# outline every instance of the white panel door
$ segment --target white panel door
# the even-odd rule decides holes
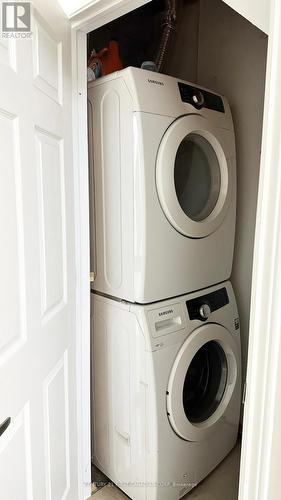
[[[0,229],[1,233],[0,260],[0,424],[10,417],[12,422],[0,438],[0,497],[6,500],[49,500],[78,499],[78,485],[75,364],[75,284],[74,209],[72,150],[71,79],[71,44],[69,23],[55,0],[36,0],[33,14],[32,39],[8,40],[0,37]]]

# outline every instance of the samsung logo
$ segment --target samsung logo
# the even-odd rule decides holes
[[[174,313],[173,309],[170,309],[168,310],[157,313],[159,314],[159,316],[169,315],[167,314],[172,314]]]
[[[164,86],[164,83],[160,81],[152,79],[148,79],[148,82],[151,83],[159,85]]]

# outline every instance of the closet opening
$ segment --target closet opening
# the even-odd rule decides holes
[[[88,60],[88,118],[91,238],[91,271],[96,275],[91,289],[92,435],[92,477],[94,500],[102,494],[112,498],[188,500],[209,495],[216,500],[238,499],[241,436],[243,431],[243,392],[246,380],[253,254],[259,175],[267,53],[267,36],[221,0],[155,0],[89,33],[87,38]]]

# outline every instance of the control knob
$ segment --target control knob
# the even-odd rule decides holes
[[[207,320],[209,317],[211,313],[211,310],[209,305],[208,304],[204,304],[200,306],[199,313],[201,317],[203,320]]]
[[[200,90],[194,90],[192,97],[192,100],[194,105],[197,109],[201,109],[204,104],[204,97]]]

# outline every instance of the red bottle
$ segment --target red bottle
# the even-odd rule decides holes
[[[115,71],[118,71],[124,68],[120,58],[119,53],[119,45],[117,41],[111,40],[107,48],[101,49],[97,55],[101,62],[101,70],[102,76],[109,74]]]

